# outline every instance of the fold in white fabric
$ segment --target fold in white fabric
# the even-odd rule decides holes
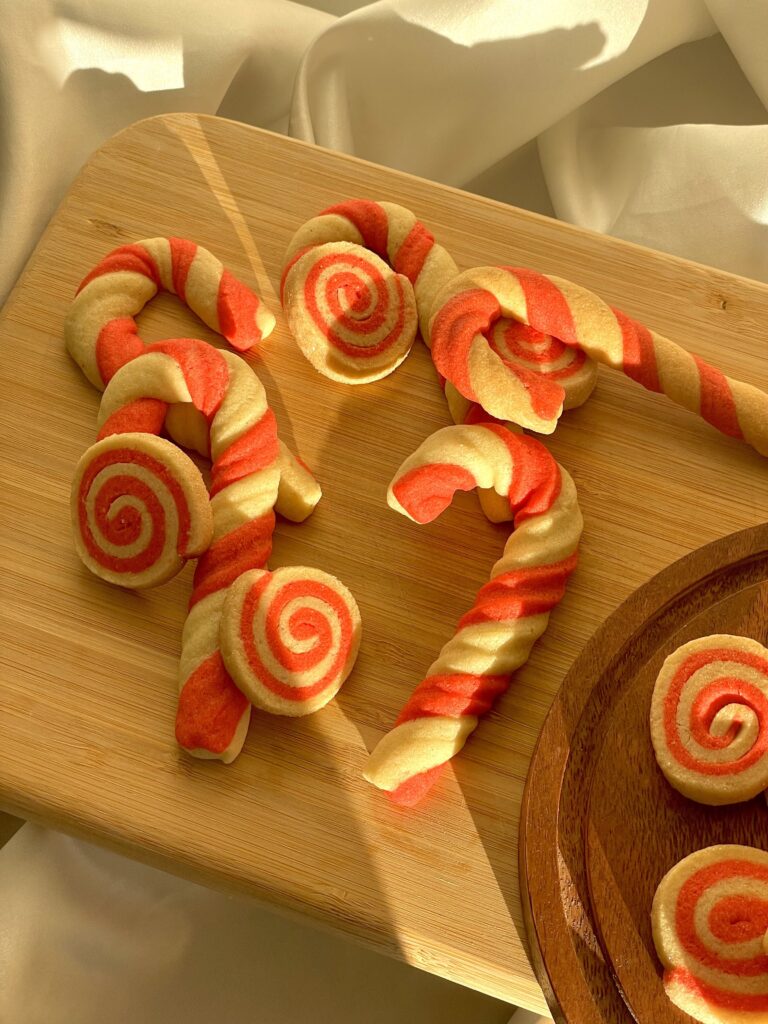
[[[361,6],[352,0],[319,0],[310,6],[282,0],[219,0],[214,17],[205,0],[167,0],[162,4],[114,0],[0,0],[0,209],[5,251],[0,266],[0,298],[7,293],[64,191],[91,151],[124,126],[151,114],[179,109],[222,114],[561,217],[576,223],[755,277],[767,277],[761,247],[766,215],[761,173],[768,136],[764,103],[768,102],[768,5],[758,0],[538,0],[537,4],[498,0],[386,0]]]
[[[118,130],[143,117],[169,111],[216,112],[563,218],[567,221],[768,281],[766,173],[768,162],[768,4],[757,0],[391,0],[363,5],[347,0],[302,4],[278,0],[62,0],[0,0],[0,300],[8,292],[56,205],[89,154]],[[29,825],[0,852],[0,1020],[23,1024],[89,1024],[93,1022],[297,1021],[309,1018],[292,985],[275,971],[274,949],[291,957],[286,934],[265,931],[249,907]],[[353,1020],[461,1020],[459,1002],[454,1016],[431,1016],[427,1006],[445,1006],[436,994],[396,1016],[376,1016],[389,999],[386,987],[358,1006]],[[301,967],[328,971],[325,987],[343,991],[345,983],[326,962]],[[328,1009],[313,1020],[342,1020]]]

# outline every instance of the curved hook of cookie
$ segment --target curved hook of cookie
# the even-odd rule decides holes
[[[138,336],[135,318],[144,306],[161,288],[177,294],[206,325],[224,337],[237,351],[245,351],[269,335],[275,324],[275,318],[253,291],[233,276],[212,253],[188,240],[173,237],[148,239],[118,248],[106,256],[81,282],[64,324],[65,343],[70,354],[93,385],[102,391],[118,368],[142,352],[145,345]]]
[[[598,361],[620,370],[649,390],[666,394],[672,401],[699,415],[726,435],[745,440],[761,454],[768,455],[768,396],[753,386],[728,378],[719,370],[613,308],[590,291],[564,279],[517,267],[481,267],[459,274],[438,295],[431,321],[432,354],[436,367],[466,399],[479,403],[490,415],[545,434],[553,433],[563,409],[565,392],[557,380],[551,380],[505,363],[485,337],[500,317],[510,317],[554,337]]]
[[[429,791],[444,765],[460,750],[480,718],[508,688],[511,674],[527,661],[533,645],[547,627],[550,610],[562,599],[568,578],[576,567],[578,546],[583,524],[573,481],[539,441],[494,424],[446,427],[429,437],[399,469],[388,491],[389,506],[419,523],[431,522],[449,505],[456,491],[487,487],[504,499],[514,516],[514,530],[507,541],[502,558],[493,566],[490,582],[481,589],[471,610],[465,615],[401,713],[393,730],[384,736],[369,758],[364,777],[402,804],[415,804]]]

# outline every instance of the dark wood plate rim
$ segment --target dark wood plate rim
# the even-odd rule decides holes
[[[724,537],[694,551],[667,567],[628,597],[595,632],[566,675],[541,730],[529,767],[521,808],[519,851],[520,888],[528,954],[554,1020],[563,1024],[618,1024],[603,1014],[583,972],[572,939],[573,928],[563,906],[560,878],[560,796],[572,756],[571,739],[578,734],[595,684],[651,624],[665,620],[667,635],[678,629],[679,613],[691,592],[729,571],[733,573],[735,591],[750,583],[749,576],[768,577],[768,522]],[[599,935],[585,889],[586,901],[576,896],[583,919],[582,941],[599,944]],[[625,1008],[625,1020],[633,1019],[620,994],[620,985],[605,961],[603,971]],[[551,837],[543,850],[541,836]]]

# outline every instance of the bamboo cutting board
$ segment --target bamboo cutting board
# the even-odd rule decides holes
[[[88,575],[76,559],[69,536],[68,491],[74,464],[94,438],[98,397],[63,351],[62,321],[77,282],[112,247],[153,235],[184,235],[212,249],[235,274],[255,285],[274,312],[283,251],[296,226],[324,207],[351,195],[393,200],[414,209],[464,268],[488,262],[527,265],[577,281],[745,381],[766,384],[768,287],[599,236],[467,194],[244,126],[204,117],[174,114],[142,122],[117,136],[90,160],[53,219],[2,314],[1,551],[0,805],[209,884],[241,891],[314,918],[434,973],[533,1009],[546,1008],[523,949],[516,848],[522,788],[538,731],[564,674],[600,623],[636,588],[688,550],[763,520],[768,504],[767,464],[751,450],[618,375],[604,370],[589,405],[566,416],[549,446],[576,479],[586,522],[581,564],[546,634],[500,707],[489,716],[427,803],[415,810],[396,809],[359,777],[365,758],[466,608],[504,546],[506,529],[487,524],[469,493],[434,524],[421,528],[387,510],[385,486],[402,460],[448,418],[427,352],[419,343],[397,373],[369,387],[345,388],[317,376],[297,351],[282,321],[251,362],[266,386],[283,437],[316,471],[326,494],[314,517],[302,526],[279,524],[272,564],[314,564],[339,576],[358,597],[364,624],[363,652],[339,699],[318,714],[298,722],[255,716],[244,752],[232,766],[193,761],[177,751],[173,738],[177,660],[190,573],[149,594],[121,592]],[[141,315],[144,339],[190,335],[217,340],[171,296],[161,296]]]

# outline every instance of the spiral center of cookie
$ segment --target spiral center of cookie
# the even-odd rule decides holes
[[[114,544],[121,545],[128,545],[134,543],[140,535],[142,527],[142,518],[140,510],[131,504],[122,504],[115,508],[111,508],[108,516],[109,528],[109,537]]]
[[[768,929],[768,901],[742,895],[734,895],[721,898],[711,910],[708,917],[708,927],[713,936],[724,943],[743,943],[762,937]]]
[[[369,290],[357,279],[352,275],[348,275],[351,279],[339,287],[338,297],[339,305],[346,312],[351,315],[364,316],[369,310],[371,299]]]

